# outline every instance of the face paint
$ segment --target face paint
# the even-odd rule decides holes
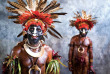
[[[88,31],[86,28],[81,28],[79,31],[81,36],[84,37],[87,35]]]
[[[83,30],[83,34],[87,33],[86,32],[84,28]]]
[[[34,45],[38,43],[40,39],[41,40],[43,38],[43,34],[42,30],[40,26],[32,25],[31,25],[28,30],[27,33],[27,37],[30,44]]]

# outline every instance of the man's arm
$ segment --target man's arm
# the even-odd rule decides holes
[[[89,51],[89,71],[91,71],[95,73],[93,67],[93,48],[92,41],[90,39]]]
[[[18,64],[14,62],[18,62],[17,56],[18,58],[20,51],[20,50],[18,46],[15,46],[12,50],[10,55],[9,56],[8,55],[6,59],[5,57],[5,60],[3,64],[3,69],[4,67],[3,72],[3,74],[8,74],[8,73],[12,74],[12,70],[10,69],[14,69],[14,73],[16,73],[18,69],[18,67],[17,69],[19,62]],[[19,68],[20,70],[20,65]]]
[[[89,62],[90,66],[93,66],[93,52],[92,41],[90,41],[89,52]]]
[[[47,65],[52,59],[52,49],[48,46],[47,45],[48,56],[47,61]]]
[[[68,55],[69,61],[68,66],[69,64],[69,70],[72,71],[72,58],[74,47],[74,41],[72,37],[70,44],[69,45],[69,54]]]
[[[19,52],[20,54],[22,47],[21,49],[21,45],[20,47],[19,44],[13,48],[11,52],[11,56],[16,57],[14,56],[19,57]]]

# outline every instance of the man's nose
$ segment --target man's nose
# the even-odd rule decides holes
[[[83,31],[84,35],[86,33],[84,28]]]
[[[38,33],[33,33],[33,36],[38,36]]]
[[[38,32],[36,30],[37,28],[38,27],[34,27],[34,31],[33,32],[34,34]]]

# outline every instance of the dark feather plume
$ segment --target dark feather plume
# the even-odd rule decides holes
[[[52,17],[50,18],[55,19],[59,17],[57,16],[59,15],[55,14],[50,16]]]
[[[6,8],[8,11],[15,10],[15,9],[10,7],[6,7]]]
[[[44,1],[39,2],[37,10],[39,10],[41,12],[46,5],[47,1],[48,0],[44,0]]]
[[[19,36],[23,35],[23,30],[22,32],[16,37],[21,37]]]
[[[7,7],[5,8],[9,11],[7,12],[10,12],[14,13],[19,14],[16,10],[15,12],[15,8]]]
[[[32,8],[32,5],[33,1],[31,0],[26,0],[29,7],[30,8]]]
[[[18,19],[18,16],[8,16],[9,19]]]
[[[52,31],[48,29],[49,34],[59,39],[61,39],[56,35],[52,32]]]
[[[64,15],[68,13],[51,13],[51,15],[56,15],[54,14],[60,15]]]
[[[20,21],[18,20],[12,22],[15,22],[13,23],[20,24]]]
[[[72,26],[74,26],[74,22],[76,21],[70,20],[70,26],[74,27]]]
[[[59,2],[58,4],[56,4],[53,6],[49,8],[45,11],[43,12],[48,13],[51,9],[51,11],[56,8],[60,6]]]
[[[53,0],[52,2],[51,0],[51,3],[45,7],[43,11],[41,12],[44,12],[48,10],[50,8],[55,5],[57,1]]]
[[[24,7],[26,7],[26,5],[24,1],[22,0],[17,0],[20,5]]]
[[[20,14],[16,11],[12,11],[14,10],[10,11],[12,10],[8,11],[9,12],[15,13],[16,14]]]
[[[35,3],[33,3],[33,0],[26,0],[27,4],[22,0],[17,0],[18,2],[19,3],[13,2],[8,1],[9,4],[15,8],[7,7],[5,8],[10,12],[18,14],[19,15],[14,16],[10,16],[7,18],[12,19],[17,19],[17,20],[12,22],[15,22],[13,23],[20,24],[20,21],[18,20],[18,16],[22,15],[22,14],[26,12],[24,11],[28,11],[33,10],[34,11],[35,10],[41,12],[50,14],[52,19],[54,19],[58,18],[59,15],[64,15],[67,13],[52,13],[55,12],[57,10],[62,9],[58,7],[60,7],[60,6],[59,2],[58,4],[56,0],[51,1],[51,3],[50,4],[46,6],[47,0],[35,0]],[[49,34],[55,37],[60,39],[61,38],[62,38],[61,34],[54,29],[53,27],[49,27],[48,32]],[[53,23],[62,23],[59,21],[53,21]],[[21,36],[22,34],[23,36],[23,32],[21,32],[17,37]],[[47,35],[43,35],[47,38],[48,38]],[[27,21],[25,21],[23,25],[25,25],[25,24]],[[28,7],[29,8],[26,7],[27,5]],[[29,19],[30,19],[29,17],[28,21]]]
[[[59,21],[53,21],[53,23],[62,23]]]
[[[21,9],[27,11],[27,9],[18,4],[19,3],[7,1],[9,4],[16,8]]]
[[[63,38],[60,33],[56,31],[53,27],[50,27],[50,29],[60,36],[62,38]]]

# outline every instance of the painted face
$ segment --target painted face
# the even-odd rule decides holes
[[[43,36],[43,34],[42,30],[40,26],[32,25],[31,25],[28,30],[27,32],[27,36],[29,43],[33,45],[38,43],[40,39],[41,40]]]
[[[84,37],[87,35],[88,31],[86,28],[81,28],[79,31],[81,36]]]

